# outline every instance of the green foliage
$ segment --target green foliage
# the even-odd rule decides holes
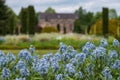
[[[117,33],[118,23],[120,23],[120,21],[116,19],[110,19],[109,21],[109,25],[108,28],[109,26],[108,30],[109,34],[114,36],[118,34]],[[102,35],[102,20],[100,19],[98,20],[97,21],[94,25],[92,25],[90,30],[90,34],[95,34],[94,31],[96,25],[96,34],[98,35]]]
[[[8,8],[5,4],[5,0],[0,0],[0,34],[1,34],[5,35],[6,33],[6,22],[8,18],[8,16],[11,14],[7,14],[7,10]]]
[[[56,13],[56,12],[53,8],[49,7],[45,10],[45,13]]]
[[[58,32],[58,31],[55,27],[51,26],[47,26],[42,29],[43,34],[44,32],[49,33],[54,32]]]
[[[79,24],[81,28],[83,34],[84,33],[85,33],[86,28],[87,28],[92,25],[94,17],[93,18],[93,13],[92,12],[88,12],[84,9],[81,7],[75,12],[79,17],[78,21],[79,20],[80,21],[75,22],[75,25],[78,25]],[[78,32],[78,31],[77,30],[77,32]],[[79,32],[80,32],[80,31],[79,30]]]
[[[21,32],[25,34],[28,32],[28,12],[27,8],[22,8],[20,14],[20,19],[22,27],[22,28]]]
[[[15,32],[16,27],[17,29],[17,25],[19,21],[18,18],[14,12],[9,8],[9,14],[11,14],[8,19],[7,21],[8,25],[7,23],[7,28],[8,28],[6,32],[8,33],[6,34],[14,34]]]
[[[97,12],[94,17],[96,19],[94,20],[102,19],[102,12]]]
[[[80,20],[75,20],[74,25],[74,32],[81,33],[82,32],[80,24]]]
[[[103,35],[106,36],[108,35],[108,25],[109,27],[108,19],[109,21],[108,16],[108,8],[103,8],[102,17],[103,21],[102,19],[102,23],[103,29],[102,27],[103,33]]]
[[[30,34],[34,34],[35,32],[35,11],[33,6],[29,6],[28,9],[28,31]]]

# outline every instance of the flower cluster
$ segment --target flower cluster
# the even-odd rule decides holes
[[[21,50],[18,55],[18,57],[9,52],[6,56],[4,53],[5,52],[0,51],[0,69],[1,77],[0,79],[5,80],[38,80],[36,79],[41,80],[120,80],[120,58],[119,45],[119,41],[115,39],[113,42],[112,46],[109,47],[108,43],[106,39],[102,39],[99,46],[94,45],[91,41],[87,42],[86,43],[82,48],[81,52],[76,51],[72,46],[68,46],[63,43],[60,43],[60,47],[58,51],[54,54],[50,53],[46,54],[44,54],[40,59],[39,56],[34,53],[35,52],[35,48],[32,46],[30,46],[29,50],[25,49]]]

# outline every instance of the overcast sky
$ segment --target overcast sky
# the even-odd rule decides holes
[[[27,7],[29,5],[34,5],[36,11],[39,12],[43,12],[49,7],[51,7],[55,9],[57,11],[55,12],[64,13],[73,12],[81,6],[88,11],[96,12],[98,11],[102,11],[102,7],[106,7],[116,9],[117,12],[120,16],[120,0],[6,0],[6,4],[14,10],[17,15],[20,11],[21,7]]]

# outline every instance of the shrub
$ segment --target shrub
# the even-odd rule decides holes
[[[47,26],[42,29],[43,34],[44,32],[49,33],[54,32],[58,32],[58,31],[55,27],[51,26]]]
[[[109,19],[109,26],[108,30],[109,34],[114,36],[118,34],[117,33],[118,23],[120,23],[120,21],[115,19],[111,19],[110,21]],[[90,34],[95,34],[102,35],[102,20],[98,20],[94,25],[93,24],[90,30]],[[96,27],[96,31],[95,32],[97,33],[94,33],[95,25]]]

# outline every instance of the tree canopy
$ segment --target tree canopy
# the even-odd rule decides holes
[[[56,13],[56,12],[52,7],[48,7],[45,11],[45,13]]]
[[[82,30],[82,33],[85,33],[85,30],[92,25],[93,21],[93,16],[95,15],[91,12],[88,12],[84,9],[81,7],[77,10],[76,10],[75,14],[76,13],[79,17],[75,24],[75,25],[79,24],[78,23],[78,21],[80,26],[75,26],[76,27],[81,27],[79,28],[78,29]],[[74,28],[76,29],[78,28]],[[78,31],[77,30],[77,32],[78,32]],[[76,23],[77,23],[77,24],[76,24]]]

